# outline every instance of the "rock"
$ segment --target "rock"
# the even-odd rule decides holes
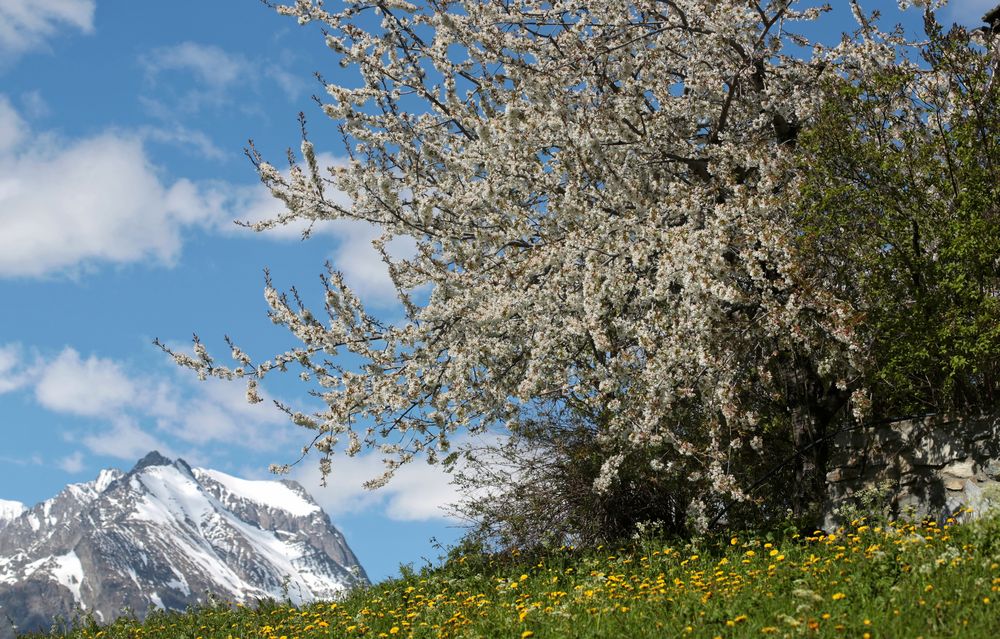
[[[956,478],[972,478],[975,474],[975,463],[970,458],[962,461],[949,464],[944,467],[941,472]]]
[[[989,478],[995,480],[1000,479],[1000,459],[995,459],[989,461],[984,468],[985,475]]]
[[[953,461],[967,458],[967,452],[964,443],[954,436],[939,429],[933,429],[914,438],[911,459],[915,465],[932,466],[943,466]]]
[[[950,491],[961,491],[965,489],[967,483],[965,479],[957,478],[951,477],[953,478],[946,478],[943,483],[946,489]]]

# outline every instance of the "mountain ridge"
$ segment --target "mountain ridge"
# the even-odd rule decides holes
[[[106,468],[91,482],[70,484],[52,498],[30,507],[0,506],[0,639],[11,639],[17,631],[46,629],[54,616],[72,617],[79,609],[93,614],[98,621],[111,621],[126,607],[142,617],[151,607],[179,609],[205,601],[208,593],[224,600],[242,602],[287,596],[294,603],[337,598],[354,586],[367,583],[367,576],[344,538],[302,486],[290,480],[263,481],[241,479],[216,470],[190,467],[183,459],[171,460],[152,450],[127,472]]]

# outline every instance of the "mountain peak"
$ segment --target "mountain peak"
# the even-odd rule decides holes
[[[173,461],[164,456],[158,451],[155,450],[150,452],[137,462],[132,471],[135,472],[151,466],[168,466],[173,464]]]
[[[366,575],[340,532],[303,489],[291,482],[243,479],[209,469],[191,469],[186,462],[151,451],[128,473],[106,469],[92,482],[71,485],[51,499],[23,512],[21,503],[0,501],[0,618],[9,613],[21,631],[47,629],[54,614],[68,617],[81,607],[110,622],[126,607],[142,617],[154,607],[182,610],[203,602],[202,593],[210,592],[225,600],[246,602],[284,596],[296,603],[338,598],[351,587],[367,583]],[[10,627],[0,622],[0,639],[14,639]]]

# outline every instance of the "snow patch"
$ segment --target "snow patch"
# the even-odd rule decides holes
[[[24,504],[20,502],[0,499],[0,526],[18,517],[25,509]]]
[[[277,481],[257,480],[247,480],[231,476],[215,470],[197,468],[196,472],[204,475],[224,486],[227,491],[247,501],[275,509],[283,510],[297,517],[304,517],[320,510],[320,507],[304,498],[291,488]]]
[[[50,570],[52,577],[59,583],[70,590],[73,594],[75,602],[83,604],[80,594],[80,587],[84,577],[82,565],[79,558],[73,550],[68,553],[53,558],[54,565]]]

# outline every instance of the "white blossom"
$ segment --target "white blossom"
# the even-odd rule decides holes
[[[286,175],[253,154],[260,178],[288,209],[275,219],[253,225],[258,230],[296,220],[357,219],[381,226],[383,247],[395,237],[409,237],[417,247],[411,258],[386,258],[406,319],[390,325],[373,318],[337,272],[327,272],[323,321],[267,283],[265,294],[272,321],[286,327],[301,345],[255,365],[235,347],[232,357],[256,378],[296,365],[326,406],[314,415],[290,414],[318,437],[345,432],[347,454],[377,447],[386,458],[386,474],[370,483],[380,486],[402,462],[437,450],[460,432],[481,432],[530,417],[533,402],[565,402],[597,424],[609,452],[594,489],[606,488],[629,453],[656,450],[652,468],[695,483],[710,494],[743,497],[730,460],[746,440],[760,454],[759,404],[785,392],[779,362],[791,352],[810,361],[826,383],[853,378],[853,311],[801,268],[794,241],[794,133],[820,106],[819,84],[850,66],[867,70],[894,63],[895,49],[876,35],[828,50],[795,33],[796,23],[820,15],[795,3],[736,0],[508,0],[358,1],[337,12],[317,0],[297,0],[278,12],[322,25],[331,55],[355,74],[328,86],[324,112],[341,125],[350,158],[340,167],[320,168],[312,142],[303,140],[300,160]],[[204,374],[232,375],[196,348],[197,358],[176,359]],[[784,48],[792,40],[814,54],[807,60]],[[349,207],[325,195],[331,186],[350,196]],[[692,518],[705,521],[704,502],[692,507]],[[248,402],[260,399],[253,379],[247,386]]]

